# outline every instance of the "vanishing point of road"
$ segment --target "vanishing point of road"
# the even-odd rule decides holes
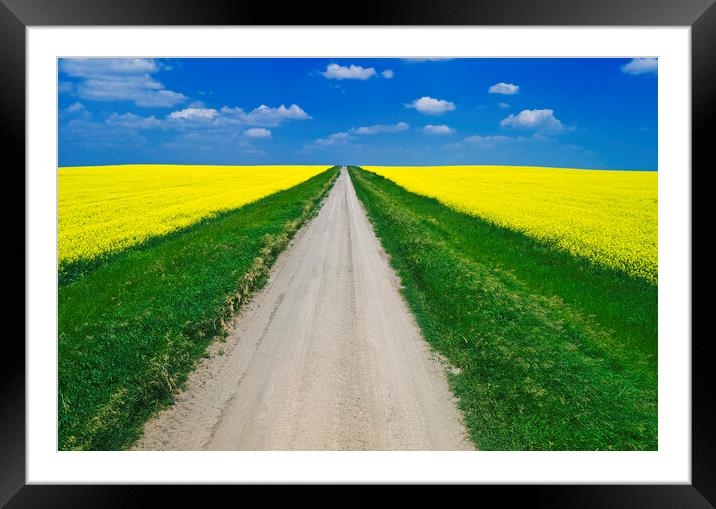
[[[472,448],[446,379],[446,365],[428,348],[399,292],[400,284],[358,200],[347,171],[344,167],[316,217],[297,234],[290,247],[279,257],[267,284],[240,313],[226,341],[211,345],[212,354],[188,378],[186,389],[178,395],[175,404],[159,413],[146,424],[144,435],[133,448],[148,450],[463,450]]]

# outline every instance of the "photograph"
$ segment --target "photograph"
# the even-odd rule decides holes
[[[475,499],[501,497],[513,505],[555,509],[716,509],[716,398],[712,397],[714,343],[703,329],[714,272],[708,231],[716,81],[716,0],[557,0],[376,1],[351,5],[273,5],[222,0],[0,0],[0,122],[3,144],[5,241],[0,251],[8,296],[0,418],[0,508],[137,507],[157,487],[167,503],[200,504],[253,485],[282,486],[345,488],[343,496],[290,495],[289,504],[373,505],[372,485],[466,486]],[[444,504],[445,500],[410,489],[422,504]]]
[[[486,451],[659,451],[659,271],[660,57],[514,57],[414,56],[397,54],[393,57],[266,57],[62,56],[56,59],[56,265],[57,332],[56,347],[57,447],[58,451],[235,451],[464,451],[467,456]]]
[[[710,216],[706,165],[713,159],[715,1],[638,0],[515,2],[457,0],[451,4],[382,2],[332,8],[316,18],[305,6],[281,8],[232,2],[179,2],[0,0],[1,120],[4,136],[6,241],[2,250],[8,289],[25,284],[5,313],[24,341],[7,332],[0,413],[0,507],[135,507],[156,486],[190,504],[188,490],[222,496],[235,485],[346,485],[348,497],[309,497],[310,503],[340,500],[357,506],[375,503],[368,485],[466,485],[474,495],[498,495],[520,505],[555,508],[713,508],[716,500],[712,342],[702,328],[713,270],[698,258],[712,254],[700,227]]]

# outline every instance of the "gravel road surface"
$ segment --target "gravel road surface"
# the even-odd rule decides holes
[[[145,450],[471,450],[457,405],[445,379],[447,367],[427,346],[399,292],[399,282],[357,198],[348,174],[344,167],[317,216],[299,232],[289,248],[279,257],[268,283],[240,313],[227,340],[210,346],[210,354],[189,377],[185,391],[177,396],[176,404],[159,413],[146,424],[144,434],[133,449]]]

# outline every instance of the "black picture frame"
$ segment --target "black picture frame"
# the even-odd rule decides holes
[[[14,322],[24,337],[25,283],[25,221],[20,219],[20,210],[25,211],[24,177],[25,159],[25,92],[26,26],[148,25],[400,25],[691,26],[692,60],[692,164],[691,172],[693,232],[701,231],[696,224],[708,224],[711,215],[707,199],[697,200],[698,195],[711,190],[705,181],[712,169],[710,125],[715,121],[716,59],[716,0],[524,0],[368,1],[346,4],[273,4],[262,2],[187,0],[0,0],[0,137],[4,163],[2,208],[5,234],[0,248],[7,301],[4,307],[6,337],[2,350],[5,361],[0,371],[0,502],[10,507],[118,507],[133,506],[147,498],[147,486],[51,486],[25,485],[25,349],[17,334],[10,334],[8,326]],[[692,284],[692,485],[482,486],[473,488],[507,500],[521,499],[539,507],[714,507],[716,503],[716,428],[714,424],[716,401],[712,393],[714,349],[713,334],[697,334],[696,312],[710,305],[709,299],[697,299],[697,290],[711,288],[714,281],[712,263],[699,264],[698,280]],[[712,260],[716,251],[703,241],[692,247],[692,271],[696,257]],[[373,504],[373,498],[354,487],[345,502],[355,505]],[[181,497],[185,505],[189,501],[183,488],[162,488],[164,500],[169,505],[171,497]],[[430,500],[419,490],[413,490],[424,502]],[[224,489],[213,491],[223,497]]]

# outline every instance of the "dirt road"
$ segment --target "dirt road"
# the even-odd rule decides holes
[[[212,355],[189,378],[186,391],[178,396],[176,404],[149,421],[135,449],[166,450],[446,450],[471,449],[445,375],[445,367],[428,349],[399,293],[399,283],[358,201],[347,172],[344,168],[316,218],[298,234],[291,246],[279,258],[267,285],[242,312],[226,342],[212,345]]]

